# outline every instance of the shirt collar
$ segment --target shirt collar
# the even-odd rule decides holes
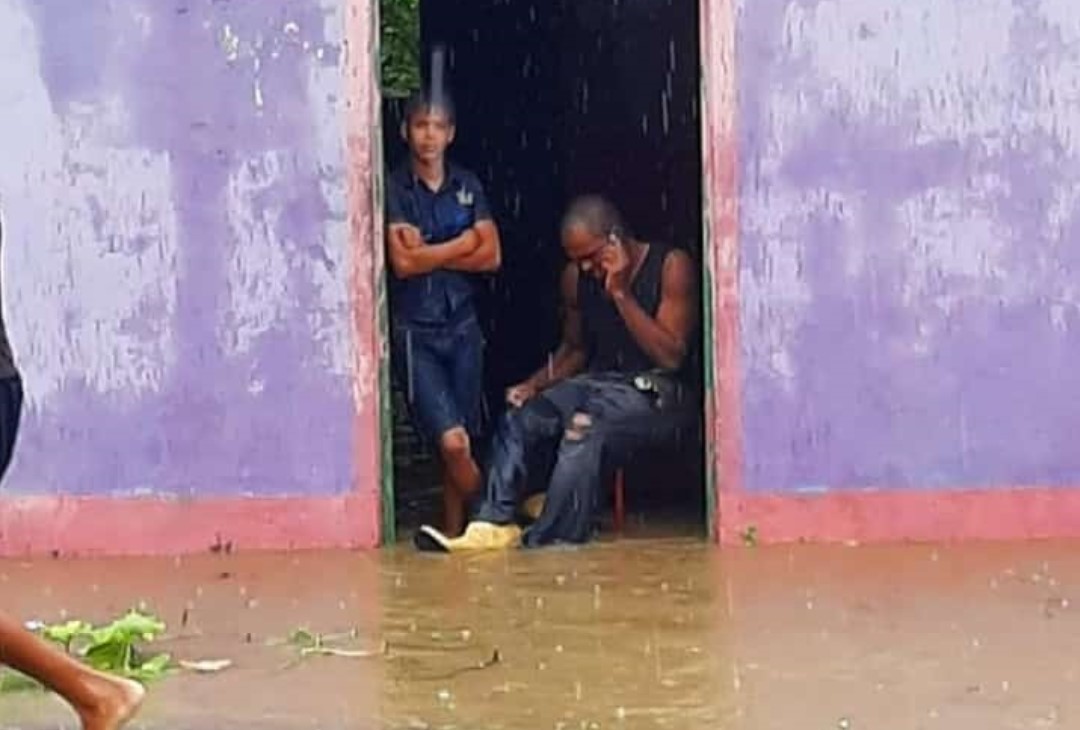
[[[454,164],[447,161],[445,165],[446,172],[443,184],[437,192],[442,192],[460,187],[463,180],[460,169]],[[406,161],[402,166],[401,170],[406,186],[411,189],[418,188],[427,189],[421,182],[412,170],[410,162]]]

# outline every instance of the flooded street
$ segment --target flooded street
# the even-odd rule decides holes
[[[56,620],[63,614],[102,622],[141,602],[168,622],[170,635],[161,645],[182,659],[229,658],[235,666],[217,675],[178,674],[152,686],[149,704],[135,728],[728,728],[740,730],[803,728],[1068,728],[1080,721],[1080,622],[1074,602],[1080,582],[1080,552],[1075,544],[872,547],[789,547],[723,551],[691,539],[621,540],[581,549],[450,557],[419,555],[404,546],[375,554],[209,555],[173,560],[0,562],[0,586],[6,607],[25,618]],[[0,697],[0,729],[74,727],[58,702],[37,693]],[[280,642],[298,627],[329,635],[350,633],[340,646],[376,652],[361,658],[310,657],[297,664],[298,649]]]
[[[587,549],[467,556],[449,561],[397,553],[386,557],[385,571],[394,574],[385,591],[383,629],[392,646],[404,643],[443,647],[440,652],[429,648],[414,659],[388,664],[383,694],[387,724],[392,727],[420,727],[420,721],[439,727],[537,728],[659,727],[714,728],[725,713],[715,646],[718,598],[715,588],[714,551],[698,541],[608,543]],[[450,673],[491,658],[497,649],[500,663],[449,677]],[[423,657],[433,667],[422,670],[417,659]]]

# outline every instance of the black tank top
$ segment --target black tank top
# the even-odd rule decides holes
[[[588,359],[588,371],[634,373],[656,370],[657,366],[635,341],[611,299],[606,295],[602,280],[581,273],[578,278],[578,304],[581,312],[583,333]],[[661,288],[664,263],[672,247],[654,243],[649,245],[645,258],[631,284],[631,290],[636,301],[650,317],[655,317],[661,301]]]

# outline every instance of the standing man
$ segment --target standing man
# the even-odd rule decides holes
[[[5,664],[37,680],[64,698],[79,716],[83,730],[119,730],[137,711],[145,695],[142,686],[132,681],[106,675],[93,670],[27,630],[7,614],[0,612],[0,664]],[[10,463],[17,435],[23,397],[22,384],[8,340],[0,300],[0,478],[4,475]],[[0,246],[4,236],[0,220]]]
[[[689,365],[697,319],[695,272],[689,256],[677,248],[638,240],[626,234],[619,211],[607,200],[592,195],[573,202],[562,224],[562,243],[569,263],[562,275],[563,340],[548,364],[506,393],[509,409],[495,436],[488,470],[485,500],[462,537],[454,538],[425,525],[415,538],[418,549],[447,552],[541,546],[557,543],[584,543],[591,538],[605,470],[624,462],[635,451],[672,442],[693,417],[696,400]],[[547,493],[539,518],[523,535],[516,522],[517,510],[530,485]]]
[[[443,469],[444,533],[457,536],[464,527],[468,500],[478,492],[481,478],[474,451],[481,423],[484,338],[474,304],[473,287],[478,274],[497,271],[501,262],[500,238],[481,183],[473,173],[446,160],[446,151],[455,136],[455,117],[449,98],[418,94],[408,100],[402,132],[409,149],[409,159],[389,175],[386,199],[388,256],[392,273],[391,294],[393,365],[399,386],[406,392],[413,421],[421,435],[437,450]]]

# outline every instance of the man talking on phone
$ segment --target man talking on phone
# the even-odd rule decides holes
[[[562,245],[569,262],[561,277],[563,328],[561,343],[547,364],[506,392],[508,408],[495,434],[487,474],[484,500],[462,536],[453,539],[426,525],[415,536],[420,550],[451,552],[584,543],[592,537],[605,469],[623,463],[634,451],[670,442],[693,415],[695,399],[689,388],[688,357],[697,323],[696,285],[692,262],[685,252],[669,246],[637,240],[626,233],[619,211],[603,197],[587,196],[573,201],[564,218],[561,231]],[[522,499],[534,489],[545,495],[538,519],[523,533],[516,520]]]

